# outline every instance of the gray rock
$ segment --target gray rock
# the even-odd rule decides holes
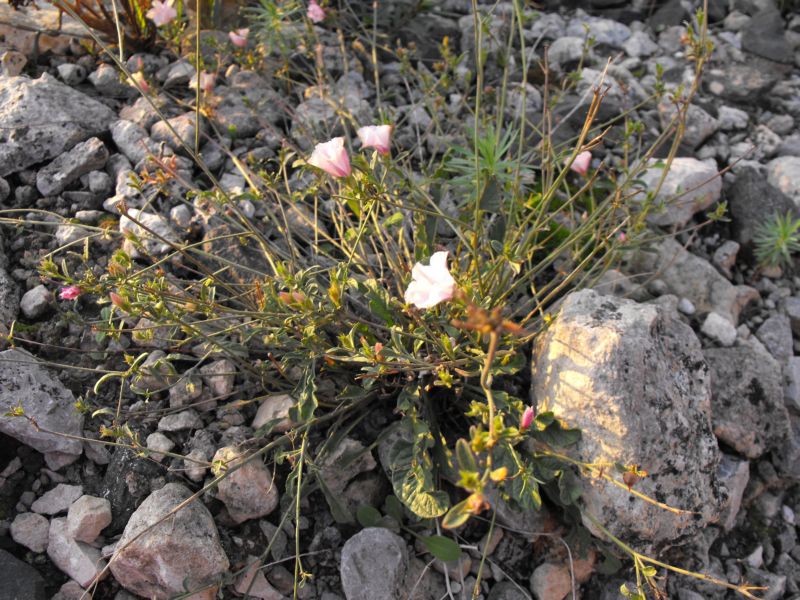
[[[0,177],[0,203],[5,202],[9,197],[11,192],[10,185],[4,178]]]
[[[693,149],[697,148],[717,131],[720,127],[720,122],[702,108],[692,103],[687,109],[684,136],[682,142],[689,147]],[[657,106],[662,119],[662,125],[666,128],[678,114],[678,108],[672,102],[663,102]],[[689,167],[680,164],[679,168],[689,169]],[[694,186],[684,185],[684,190]],[[688,159],[677,159],[684,161]]]
[[[27,59],[25,55],[19,52],[12,50],[6,50],[0,57],[0,75],[12,77],[20,75],[24,69],[27,63]]]
[[[570,21],[565,32],[567,36],[580,37],[585,37],[587,27],[589,34],[594,39],[596,44],[617,49],[622,49],[625,43],[631,35],[631,29],[622,23],[608,19],[577,15]]]
[[[79,498],[83,493],[83,488],[79,486],[60,483],[44,494],[31,505],[31,510],[37,513],[51,515],[67,512],[69,506]]]
[[[184,430],[198,429],[203,427],[203,423],[196,411],[191,409],[165,416],[160,419],[158,425],[158,430],[164,432],[172,432]]]
[[[653,225],[683,227],[689,222],[694,214],[712,206],[719,200],[722,188],[722,182],[715,167],[693,158],[678,158],[673,159],[671,167],[659,190],[654,196],[653,203],[647,216],[647,221]],[[642,174],[639,179],[644,183],[646,192],[655,192],[663,173],[663,168],[656,167],[657,161],[652,161],[651,165]],[[641,203],[644,199],[644,195],[638,198]]]
[[[623,44],[623,48],[629,57],[641,58],[648,57],[658,52],[658,46],[645,31],[634,31],[631,35]]]
[[[348,483],[360,474],[370,471],[377,466],[370,450],[358,441],[351,438],[344,438],[317,462],[320,468],[319,476],[335,495],[343,494]]]
[[[644,502],[633,501],[626,490],[607,485],[601,480],[586,480],[582,496],[587,512],[601,516],[607,529],[640,550],[650,552],[680,543],[718,518],[722,496],[716,474],[720,454],[711,427],[711,388],[699,342],[689,326],[654,304],[643,305],[586,290],[572,293],[565,298],[553,325],[538,338],[533,359],[532,396],[540,410],[550,410],[583,433],[573,453],[579,460],[648,465],[651,475],[637,484],[638,491],[695,514],[672,514]],[[592,531],[598,530],[588,518],[583,524]]]
[[[709,348],[703,351],[710,370],[712,386],[712,421],[714,432],[717,438],[749,459],[755,459],[779,445],[786,439],[788,432],[787,425],[788,417],[783,400],[783,384],[780,364],[776,361],[756,342],[750,341],[745,345],[729,348]]]
[[[735,343],[737,336],[737,330],[731,322],[731,321],[715,312],[711,311],[706,317],[701,328],[702,333],[721,345],[725,347],[730,347]]]
[[[100,94],[113,97],[126,98],[134,96],[137,93],[135,88],[122,81],[116,67],[104,63],[99,65],[97,69],[89,75],[88,79]]]
[[[800,207],[800,156],[781,156],[769,162],[767,166],[768,170],[768,182],[792,199],[796,206]]]
[[[531,600],[531,596],[515,583],[508,581],[503,581],[493,585],[489,593],[487,600]]]
[[[793,340],[790,322],[788,316],[777,314],[768,318],[756,331],[756,336],[764,345],[771,355],[777,359],[781,364],[785,363],[787,359],[793,355]]]
[[[772,61],[751,55],[746,62],[729,61],[708,70],[704,75],[703,82],[707,90],[712,94],[737,103],[749,103],[754,102],[771,90],[787,73],[788,67]]]
[[[45,591],[45,581],[38,571],[26,563],[18,559],[5,550],[0,549],[0,588],[9,599],[30,600],[44,600],[48,598]]]
[[[112,518],[111,504],[107,499],[84,495],[77,499],[69,508],[67,518],[67,533],[75,540],[79,542],[92,543],[96,540],[104,528],[111,524]]]
[[[279,498],[278,489],[272,477],[260,457],[248,462],[234,471],[228,474],[226,478],[219,482],[217,490],[217,498],[224,503],[231,518],[237,523],[241,523],[247,520],[260,518],[269,514],[278,506]],[[232,447],[223,447],[216,452],[212,462],[223,461],[228,469],[244,463],[245,456]]]
[[[115,114],[106,106],[47,75],[43,75],[40,79],[32,80],[25,77],[0,78],[0,120],[3,124],[5,141],[0,147],[0,176],[4,176],[55,157],[84,140],[105,132]]]
[[[274,125],[284,117],[283,101],[264,79],[252,71],[241,71],[235,75],[227,86],[219,86],[215,88],[215,95],[209,101],[214,109],[214,120],[223,133],[232,132],[238,137],[251,137],[267,125]]]
[[[108,152],[102,141],[95,137],[78,144],[68,151],[59,156],[49,164],[38,171],[36,181],[37,188],[43,196],[51,196],[59,194],[69,185],[85,174],[103,167],[108,159]]]
[[[50,524],[47,518],[37,513],[27,512],[18,514],[11,524],[10,531],[12,539],[17,543],[22,545],[36,553],[43,553],[47,548]]]
[[[158,120],[151,128],[151,138],[156,142],[163,142],[170,146],[174,151],[183,150],[183,145],[194,148],[196,131],[195,122],[195,112],[190,112],[171,118],[166,122]],[[201,116],[200,125],[200,139],[202,139],[206,129],[205,121]],[[175,131],[174,135],[170,127]]]
[[[64,83],[70,86],[76,86],[85,81],[87,74],[86,69],[81,65],[74,63],[65,63],[58,66],[57,69],[58,74]]]
[[[510,118],[518,122],[520,118],[524,117],[530,122],[535,122],[541,111],[542,105],[542,99],[541,94],[537,88],[530,84],[526,84],[524,88],[521,83],[514,83],[509,86],[507,97],[506,115]],[[524,99],[523,96],[523,89],[524,89]]]
[[[88,588],[100,574],[106,563],[101,558],[100,551],[90,545],[75,541],[67,531],[67,518],[54,518],[50,525],[47,553],[51,560],[58,568],[80,584],[84,588]]]
[[[774,62],[793,64],[793,51],[784,33],[785,27],[780,13],[774,6],[756,13],[743,27],[741,37],[742,49]]]
[[[551,44],[548,50],[548,58],[552,65],[556,69],[565,70],[574,64],[578,62],[583,54],[584,39],[581,37],[564,36],[557,39]]]
[[[120,533],[138,505],[142,502],[151,491],[151,481],[162,473],[162,468],[152,461],[137,457],[132,450],[122,447],[117,447],[113,452],[101,486],[98,495],[109,500],[112,508],[112,522],[108,530],[109,535]]]
[[[346,541],[342,550],[340,570],[341,583],[347,600],[399,600],[405,597],[403,585],[409,563],[408,550],[405,543],[401,537],[387,529],[378,527],[370,527],[363,530]]]
[[[800,357],[793,356],[788,359],[785,371],[786,371],[787,384],[784,396],[787,406],[800,414]]]
[[[40,317],[46,313],[53,305],[54,301],[54,295],[43,285],[39,285],[24,294],[20,302],[20,308],[24,316],[29,319],[35,319]]]
[[[149,155],[159,155],[159,147],[157,143],[149,137],[146,131],[140,126],[132,122],[124,120],[118,120],[110,126],[112,138],[118,149],[123,154],[135,165],[141,162]],[[119,184],[119,177],[117,180]]]
[[[82,436],[83,416],[74,410],[75,399],[70,391],[56,378],[43,368],[33,356],[21,349],[10,349],[0,353],[0,415],[21,406],[26,416],[35,419],[41,430],[36,429],[27,419],[20,417],[0,417],[0,432],[15,438],[40,452],[47,453],[58,452],[78,458],[82,451],[82,444],[77,440],[62,438],[47,431],[57,432],[75,436]]]
[[[234,392],[234,384],[237,371],[235,363],[229,359],[220,359],[202,366],[199,371],[205,384],[215,399],[220,400],[227,398]]]
[[[749,121],[749,115],[745,111],[725,105],[721,105],[718,110],[718,122],[722,131],[730,131],[746,129]]]
[[[776,469],[781,473],[791,479],[796,481],[800,480],[800,416],[789,412],[789,435],[785,442],[774,452]]]
[[[0,268],[0,323],[8,327],[17,317],[19,312],[20,304],[19,290],[16,283],[1,266]]]
[[[295,403],[294,399],[288,394],[273,394],[265,398],[260,405],[252,423],[253,430],[256,430],[273,420],[280,419],[271,430],[277,433],[283,433],[291,429],[293,423],[289,417],[289,412]]]
[[[165,89],[173,87],[187,85],[196,73],[195,67],[188,60],[180,59],[174,63],[166,66],[163,70],[163,78],[158,76],[162,73],[157,74],[157,78],[163,79]]]
[[[566,24],[563,18],[560,14],[553,12],[547,13],[543,12],[536,13],[526,34],[526,41],[535,42],[541,38],[544,39],[556,40],[564,36]]]
[[[711,264],[687,251],[672,238],[665,238],[650,250],[641,251],[633,258],[632,267],[639,273],[657,274],[667,285],[671,293],[677,296],[686,298],[692,302],[700,315],[704,316],[713,311],[730,321],[734,326],[738,324],[739,314],[745,306],[760,297],[756,290],[747,286],[734,286],[715,269]]]
[[[729,454],[722,453],[718,471],[718,478],[728,491],[727,499],[723,505],[720,518],[720,524],[726,532],[734,527],[737,516],[741,507],[742,500],[749,478],[749,461],[741,460]]]
[[[119,228],[121,233],[131,233],[136,235],[143,245],[145,252],[153,256],[161,256],[173,249],[172,243],[176,244],[180,241],[178,235],[170,225],[168,220],[161,215],[142,211],[138,209],[129,208],[127,214],[120,219]],[[132,257],[138,258],[142,255],[137,248],[130,247]]]
[[[150,456],[154,461],[161,462],[165,457],[164,452],[169,452],[175,447],[175,443],[161,432],[155,432],[147,436],[146,444],[147,449],[151,451]]]
[[[738,242],[731,240],[725,240],[715,251],[712,258],[712,262],[729,280],[732,276],[731,269],[734,267],[740,247]]]
[[[117,544],[110,568],[117,582],[127,590],[144,597],[166,598],[180,594],[186,589],[195,589],[214,582],[228,570],[229,562],[220,544],[219,535],[211,514],[198,498],[193,501],[159,524],[155,525],[191,496],[191,492],[181,484],[170,483],[157,491],[152,493],[133,514]]]

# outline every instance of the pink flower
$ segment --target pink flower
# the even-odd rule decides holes
[[[146,12],[146,17],[150,19],[158,26],[165,25],[177,17],[177,10],[172,5],[174,0],[166,0],[162,2],[158,0],[153,0],[152,7]]]
[[[310,165],[317,167],[323,170],[334,177],[346,177],[350,175],[351,171],[351,167],[348,155],[344,145],[344,137],[337,137],[325,143],[317,144],[308,161]]]
[[[521,418],[520,425],[520,430],[527,430],[532,424],[535,416],[535,412],[533,406],[527,406],[524,411]]]
[[[249,34],[249,28],[243,28],[233,31],[229,32],[229,38],[232,44],[237,47],[242,48],[246,47],[247,43],[247,38]]]
[[[430,259],[430,264],[426,266],[419,262],[414,265],[412,271],[412,279],[405,293],[405,301],[423,309],[430,308],[444,301],[450,300],[454,295],[456,283],[448,270],[447,261],[448,252],[441,251],[433,254]]]
[[[140,71],[132,74],[128,80],[129,84],[136,88],[136,83],[144,93],[148,93],[150,90],[149,84],[145,78],[144,73]]]
[[[73,300],[79,297],[82,291],[79,286],[71,285],[73,286],[62,287],[59,293],[59,298],[63,300]]]
[[[307,12],[307,16],[313,23],[318,23],[324,20],[326,16],[324,9],[317,3],[317,0],[310,0]]]
[[[625,243],[627,239],[627,237],[624,231],[620,231],[618,235],[618,241],[621,243]]]
[[[367,148],[371,147],[376,149],[381,155],[388,155],[390,152],[390,140],[392,129],[392,125],[381,125],[379,126],[366,126],[358,129],[357,134],[361,141],[362,147]]]
[[[210,93],[214,87],[216,78],[214,74],[203,71],[200,74],[200,90],[206,93]],[[192,90],[197,88],[197,74],[195,74],[190,81],[189,86]]]
[[[585,151],[578,154],[573,162],[570,167],[571,170],[581,175],[582,176],[586,176],[591,160],[592,156],[590,151]]]

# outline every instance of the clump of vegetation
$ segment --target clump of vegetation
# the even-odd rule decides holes
[[[52,253],[41,263],[41,277],[62,283],[64,300],[82,299],[84,308],[73,319],[85,319],[93,300],[99,310],[85,325],[95,330],[97,341],[163,341],[168,352],[153,362],[146,351],[124,351],[119,369],[109,371],[79,403],[103,437],[148,456],[123,408],[134,394],[146,399],[164,394],[185,372],[195,370],[209,357],[228,357],[247,381],[269,392],[292,393],[291,431],[276,435],[272,421],[257,432],[257,440],[272,436],[245,460],[271,459],[280,467],[286,494],[294,500],[283,516],[299,524],[301,499],[316,491],[324,495],[336,520],[399,527],[410,518],[414,530],[454,529],[489,511],[504,501],[524,510],[539,510],[545,497],[573,518],[580,501],[580,476],[589,472],[629,489],[645,474],[632,464],[606,470],[570,459],[566,452],[581,436],[551,412],[536,413],[525,392],[526,348],[552,317],[549,308],[568,291],[593,282],[619,259],[620,250],[644,235],[647,208],[630,209],[628,200],[639,169],[672,134],[680,134],[691,94],[684,98],[669,132],[646,146],[643,128],[624,113],[602,123],[597,119],[607,91],[601,80],[589,93],[579,133],[559,143],[552,124],[560,101],[578,86],[575,77],[552,81],[546,59],[540,65],[548,86],[540,114],[527,112],[527,66],[521,2],[515,2],[507,48],[521,47],[523,73],[515,110],[509,111],[508,65],[497,81],[487,82],[482,26],[475,27],[475,56],[457,55],[445,40],[434,72],[414,67],[406,49],[393,49],[374,31],[352,32],[352,48],[371,61],[378,82],[377,51],[395,53],[403,83],[441,109],[453,93],[472,119],[445,122],[436,117],[399,143],[395,134],[405,120],[378,94],[379,121],[365,124],[343,108],[341,134],[317,140],[313,153],[287,144],[274,159],[248,162],[229,155],[248,184],[245,193],[227,193],[197,153],[199,142],[183,147],[203,172],[203,187],[193,186],[177,200],[171,187],[178,179],[175,167],[163,159],[132,183],[155,197],[187,204],[204,217],[208,235],[181,243],[160,235],[142,221],[140,212],[120,203],[121,217],[138,226],[118,235],[116,222],[88,229],[81,253],[73,245]],[[265,56],[280,57],[285,68],[273,74],[290,91],[304,85],[331,103],[331,83],[310,21],[338,18],[330,8],[304,13],[297,3],[262,0],[248,28]],[[384,413],[385,426],[373,443],[383,446],[394,495],[384,515],[366,507],[354,516],[326,486],[316,466],[332,445],[376,412]],[[146,41],[156,30],[144,17],[154,6],[131,0],[117,16],[85,3],[69,4],[70,11],[114,41],[120,22],[128,40]],[[614,538],[617,547],[633,557],[639,588],[625,595],[644,599],[647,585],[656,590],[656,567],[678,570],[638,554]],[[619,164],[591,164],[592,154],[615,126],[626,151]],[[699,73],[708,53],[702,12],[687,38]],[[421,537],[430,553],[447,561],[461,552],[453,538],[427,534]],[[200,75],[196,80],[195,111],[208,111],[204,97],[214,92]],[[92,247],[119,241],[102,269],[94,259]],[[198,496],[238,467],[207,463],[215,475]],[[306,52],[303,74],[290,70],[298,47]],[[298,551],[295,563],[297,586],[308,577]],[[436,135],[443,141],[436,152],[419,153]],[[110,407],[106,390],[116,384],[118,402]],[[751,598],[747,586],[729,586]],[[118,61],[127,79],[134,76]]]
[[[793,255],[800,251],[800,219],[796,219],[790,211],[784,216],[776,214],[770,219],[759,224],[754,234],[753,241],[755,246],[754,253],[756,259],[761,266],[770,267],[793,267]]]

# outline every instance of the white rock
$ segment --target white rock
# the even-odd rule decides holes
[[[279,498],[277,487],[272,476],[260,458],[256,458],[230,474],[218,484],[217,498],[224,503],[232,519],[238,523],[268,515],[277,507]],[[228,469],[243,463],[243,457],[235,448],[228,446],[219,449],[213,458],[213,462],[224,461]]]
[[[67,517],[67,532],[74,539],[80,542],[91,543],[95,541],[105,527],[111,523],[112,519],[111,505],[108,499],[85,495],[77,500],[70,506]]]
[[[15,518],[10,527],[11,536],[14,541],[26,547],[37,554],[43,552],[47,549],[49,534],[49,530],[50,524],[47,518],[39,514],[27,512],[18,514]]]
[[[273,431],[279,433],[283,433],[291,429],[293,424],[289,416],[289,410],[294,406],[295,402],[293,398],[288,394],[276,394],[269,396],[263,400],[259,407],[255,417],[252,423],[252,428],[257,429],[263,426],[268,422],[275,419],[282,419],[274,426]]]
[[[50,558],[57,567],[85,588],[89,587],[99,575],[105,566],[105,561],[101,560],[100,551],[93,547],[83,543],[75,541],[67,531],[67,518],[57,518],[52,520],[50,526],[47,553]]]
[[[41,514],[54,515],[67,511],[71,504],[83,494],[83,490],[82,486],[71,485],[60,483],[54,488],[45,493],[32,504],[31,508],[33,511]]]
[[[707,316],[701,328],[702,333],[723,346],[728,347],[733,345],[737,337],[737,330],[729,320],[715,312],[710,312]]]
[[[200,373],[206,386],[209,388],[214,398],[220,400],[226,398],[232,394],[234,387],[234,382],[237,370],[235,364],[232,360],[225,358],[207,364],[200,368]]]

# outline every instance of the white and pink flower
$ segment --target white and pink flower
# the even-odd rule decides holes
[[[442,302],[452,299],[456,288],[456,283],[449,271],[447,263],[448,251],[435,252],[431,257],[428,266],[418,262],[412,267],[412,279],[405,293],[405,301],[421,309],[431,308]]]
[[[214,88],[216,77],[213,73],[202,71],[200,74],[200,90],[205,93],[210,93]],[[189,86],[192,89],[197,89],[198,81],[198,77],[196,73],[190,81]]]
[[[70,286],[62,287],[59,293],[59,298],[62,300],[72,300],[76,299],[81,295],[82,291],[80,287],[75,285]]]
[[[249,28],[242,28],[229,32],[229,39],[233,45],[239,48],[245,48],[247,45],[247,41],[249,33]]]
[[[317,144],[308,161],[310,165],[317,167],[334,177],[340,178],[347,177],[351,174],[351,167],[348,155],[344,146],[344,137],[336,137],[327,142],[323,143]]]
[[[168,23],[175,19],[177,16],[177,12],[173,5],[173,0],[166,0],[162,2],[158,0],[153,0],[151,7],[146,13],[146,17],[152,20],[159,27]]]
[[[307,12],[307,16],[312,22],[317,23],[321,22],[325,19],[326,15],[325,10],[318,4],[317,0],[310,0]]]
[[[363,148],[373,148],[383,155],[387,155],[390,153],[392,125],[380,125],[378,126],[365,126],[358,129],[357,133]]]
[[[592,156],[591,151],[585,151],[578,154],[574,160],[570,167],[571,170],[581,175],[582,176],[586,176],[591,162]]]

